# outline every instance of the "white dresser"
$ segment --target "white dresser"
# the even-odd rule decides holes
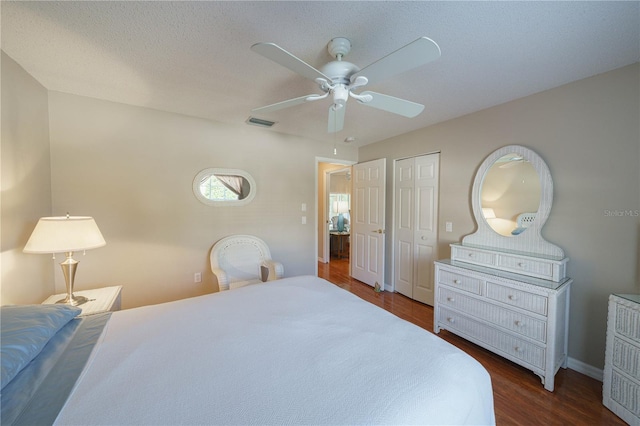
[[[605,362],[603,386],[603,404],[622,419],[631,425],[636,426],[640,425],[640,294],[612,294],[609,298]]]
[[[553,392],[555,376],[560,367],[567,368],[570,292],[573,279],[566,277],[568,260],[561,248],[543,238],[541,231],[550,214],[553,197],[553,184],[550,172],[544,160],[532,150],[522,146],[510,145],[496,150],[487,157],[477,170],[472,190],[472,207],[477,226],[475,233],[464,236],[460,244],[451,244],[451,259],[436,261],[434,271],[434,329],[437,334],[443,329],[462,337],[532,371],[540,377],[545,389]]]
[[[434,327],[436,333],[445,329],[531,370],[540,377],[545,389],[554,391],[554,376],[560,367],[566,368],[567,358],[569,297],[572,280],[566,277],[556,282],[494,269],[456,260],[444,260],[435,262],[435,280]]]

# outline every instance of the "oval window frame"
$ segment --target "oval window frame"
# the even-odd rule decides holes
[[[254,198],[257,191],[257,187],[255,179],[246,171],[239,169],[213,168],[206,168],[197,173],[192,182],[192,190],[197,199],[203,204],[211,206],[242,206],[251,202]],[[224,175],[231,175],[243,177],[249,183],[250,189],[249,194],[244,198],[240,200],[212,200],[204,196],[200,190],[200,184],[206,177],[217,174]]]

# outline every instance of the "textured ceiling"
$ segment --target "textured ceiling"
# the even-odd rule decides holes
[[[578,2],[353,2],[273,2],[211,1],[185,2],[96,2],[1,1],[1,48],[48,89],[243,125],[254,108],[319,91],[315,84],[249,50],[255,42],[274,42],[318,69],[332,59],[325,48],[331,37],[349,37],[353,47],[346,59],[362,68],[423,35],[437,41],[443,54],[439,60],[366,88],[426,105],[419,117],[408,119],[358,104],[353,99],[348,102],[344,129],[335,136],[338,142],[352,135],[361,146],[640,61],[640,2]],[[326,132],[329,99],[258,116],[278,122],[271,130],[333,144],[334,136]]]

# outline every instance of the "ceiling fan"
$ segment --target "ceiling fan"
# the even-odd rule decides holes
[[[333,101],[329,108],[328,132],[333,133],[343,130],[346,104],[349,97],[356,99],[361,104],[410,118],[415,117],[423,111],[424,105],[391,96],[369,91],[357,93],[353,90],[362,88],[368,84],[375,83],[435,60],[440,57],[440,48],[434,41],[426,37],[421,37],[362,69],[342,59],[350,52],[351,44],[347,38],[339,37],[331,40],[327,47],[330,55],[336,59],[326,64],[318,70],[285,50],[274,43],[257,43],[252,46],[251,50],[317,83],[322,94],[311,94],[253,109],[254,113],[266,113],[325,98],[331,96]]]

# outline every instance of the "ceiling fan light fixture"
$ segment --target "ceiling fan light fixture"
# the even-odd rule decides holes
[[[276,122],[268,120],[258,118],[250,116],[246,121],[247,124],[255,125],[256,126],[271,128]]]

